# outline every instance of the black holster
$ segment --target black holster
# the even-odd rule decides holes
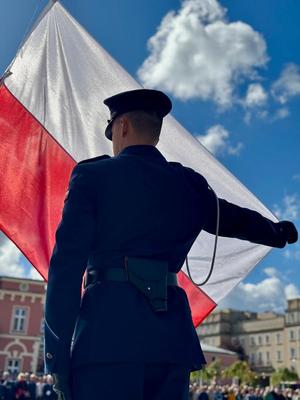
[[[168,262],[150,259],[127,257],[125,259],[125,266],[129,282],[133,285],[146,296],[152,308],[156,312],[167,312],[167,284],[168,266]]]

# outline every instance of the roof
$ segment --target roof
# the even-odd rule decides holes
[[[8,276],[0,275],[0,281],[10,281],[21,282],[25,282],[44,285],[48,282],[45,282],[42,278],[41,276],[41,279],[33,279],[29,278],[19,277]]]
[[[229,350],[213,346],[203,343],[201,343],[201,345],[203,352],[217,353],[231,355],[236,355],[238,354],[234,352]]]

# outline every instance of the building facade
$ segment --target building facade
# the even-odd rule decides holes
[[[239,311],[230,309],[217,310],[210,314],[197,330],[208,363],[219,357],[226,367],[239,358],[248,360],[253,370],[263,373],[268,374],[281,367],[286,367],[295,371],[300,375],[300,299],[288,300],[288,306],[285,314],[278,314],[271,312],[259,313]],[[20,371],[37,372],[43,372],[43,315],[46,285],[44,281],[7,277],[0,277],[0,371],[7,370],[15,374]]]
[[[45,282],[20,278],[4,277],[0,277],[0,371],[7,370],[14,374],[21,371],[36,372],[42,368],[42,358],[41,360],[43,342],[42,338],[43,330],[43,315],[45,291]]]
[[[201,342],[206,344],[224,348],[234,351],[240,354],[240,358],[248,360],[253,370],[268,374],[281,367],[286,367],[297,372],[300,377],[300,299],[288,300],[288,306],[285,314],[277,314],[272,312],[258,313],[238,311],[230,309],[215,311],[203,322],[197,330]]]

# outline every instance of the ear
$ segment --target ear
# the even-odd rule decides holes
[[[128,117],[124,116],[122,116],[120,122],[122,130],[122,137],[126,137],[128,133],[129,129],[129,122],[130,124]]]

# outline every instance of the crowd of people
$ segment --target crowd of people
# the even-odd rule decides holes
[[[26,373],[20,373],[15,377],[11,376],[10,372],[4,372],[0,381],[0,400],[56,400],[57,398],[56,394],[53,389],[53,381],[51,375],[38,376],[34,374]]]
[[[242,386],[234,385],[230,386],[228,385],[220,386],[216,385],[208,386],[202,386],[196,383],[191,383],[189,395],[190,400],[300,400],[300,389],[296,388],[286,388],[282,389],[279,387],[262,387]]]
[[[294,388],[266,387],[240,386],[238,385],[215,385],[207,386],[196,383],[190,383],[189,400],[300,400],[300,388]],[[26,373],[19,373],[16,377],[12,377],[9,372],[4,372],[0,381],[0,400],[57,400],[57,396],[53,389],[53,380],[51,375],[38,376],[34,374]]]

